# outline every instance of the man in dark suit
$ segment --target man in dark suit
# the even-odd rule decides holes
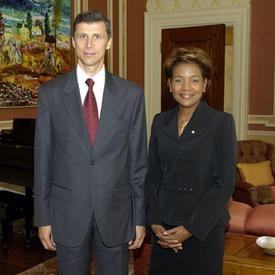
[[[59,275],[90,275],[91,247],[94,247],[98,273],[104,275],[111,274],[128,275],[128,250],[140,247],[145,235],[144,181],[146,170],[146,133],[143,89],[135,84],[111,74],[105,70],[104,63],[105,52],[110,48],[112,42],[110,24],[107,18],[100,11],[89,11],[78,14],[73,25],[72,44],[78,57],[78,65],[73,71],[43,84],[39,90],[35,143],[35,222],[39,229],[39,236],[45,249],[57,251]]]

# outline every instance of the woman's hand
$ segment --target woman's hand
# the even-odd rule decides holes
[[[173,235],[169,233],[171,231],[169,230],[167,231],[162,225],[154,224],[156,225],[152,225],[151,228],[154,233],[158,239],[158,244],[159,244],[164,248],[172,248],[176,252],[180,249],[182,249],[182,244],[176,239],[175,239]]]
[[[193,235],[183,226],[177,226],[179,227],[175,227],[169,230],[166,230],[164,233],[171,236],[180,243],[184,242],[185,241],[191,237]]]
[[[158,239],[158,243],[164,248],[172,248],[176,254],[181,248],[182,250],[182,243],[188,239],[192,236],[192,234],[182,226],[175,227],[169,230],[165,230],[164,226],[158,225],[152,225],[151,227]]]
[[[151,224],[151,228],[154,233],[157,237],[159,239],[162,237],[163,233],[164,231],[165,233],[165,229],[162,225],[156,224],[152,225]]]

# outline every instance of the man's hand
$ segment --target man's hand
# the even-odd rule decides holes
[[[39,227],[38,232],[39,237],[42,243],[44,248],[48,250],[52,250],[55,251],[56,249],[55,244],[53,240],[51,226],[49,225],[47,226],[43,226]]]
[[[139,248],[142,244],[145,237],[145,227],[143,226],[136,226],[136,235],[135,239],[130,241],[129,244],[129,249],[135,249]]]

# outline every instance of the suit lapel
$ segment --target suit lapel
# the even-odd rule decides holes
[[[67,110],[72,121],[72,124],[76,129],[80,137],[87,148],[88,150],[92,150],[92,148],[90,140],[85,119],[83,112],[79,89],[77,80],[76,69],[69,73],[68,80],[65,84],[64,87],[64,104]]]
[[[202,101],[196,109],[192,116],[183,133],[179,140],[183,141],[190,138],[193,138],[201,134],[209,124],[209,112],[210,108],[206,102]]]
[[[173,109],[172,108],[169,112],[168,110],[164,123],[165,124],[163,130],[164,133],[169,136],[175,139],[178,139],[178,107],[177,107]]]
[[[165,120],[165,124],[163,128],[163,132],[171,137],[175,139],[180,139],[182,141],[196,136],[201,134],[202,130],[206,128],[204,127],[209,125],[209,112],[210,108],[206,102],[202,101],[197,108],[193,114],[183,133],[180,138],[178,136],[178,107],[175,108],[167,112],[167,114]]]
[[[104,90],[102,105],[102,106],[99,123],[95,142],[94,147],[94,151],[95,153],[104,141],[105,137],[109,135],[110,128],[113,120],[113,110],[114,110],[119,107],[118,106],[117,97],[116,99],[117,91],[118,87],[116,85],[110,73],[106,71],[105,85]]]

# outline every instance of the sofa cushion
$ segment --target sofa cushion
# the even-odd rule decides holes
[[[272,185],[261,185],[256,187],[257,189],[257,199],[259,204],[265,204],[274,203],[272,195],[271,186]]]
[[[266,185],[270,185],[274,183],[274,180],[269,160],[266,161],[254,163],[237,163],[237,167],[243,181],[250,183],[255,186]]]
[[[275,187],[273,184],[271,187],[272,196],[274,203],[275,201]]]
[[[255,207],[249,212],[245,226],[245,231],[248,233],[257,235],[274,236],[275,236],[275,204],[268,204],[266,205],[259,205]]]
[[[229,212],[231,216],[231,218],[228,224],[227,225],[227,231],[237,233],[246,233],[245,228],[245,223],[246,225],[248,215],[253,208],[249,205],[241,202],[231,200],[228,205]]]

